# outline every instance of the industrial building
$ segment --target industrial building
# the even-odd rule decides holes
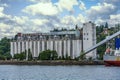
[[[96,27],[94,23],[90,22],[86,23],[83,24],[83,29],[81,30],[78,28],[77,28],[74,30],[55,30],[51,31],[48,33],[26,33],[28,34],[21,33],[17,33],[14,38],[11,42],[10,44],[11,48],[11,55],[14,56],[14,54],[20,54],[20,53],[25,51],[26,50],[27,52],[29,48],[31,52],[33,57],[35,58],[38,57],[39,53],[41,52],[50,49],[48,50],[53,50],[57,51],[59,57],[64,57],[62,56],[66,57],[66,55],[70,56],[73,59],[79,56],[80,56],[81,51],[83,51],[88,48],[96,44]],[[86,56],[86,58],[93,57],[91,58],[96,58],[96,50],[89,52]]]

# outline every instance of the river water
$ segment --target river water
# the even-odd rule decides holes
[[[36,65],[31,66],[27,66],[23,65],[25,66],[17,65],[0,65],[0,80],[120,80],[120,67],[105,67],[104,65],[96,66],[86,66],[88,65],[84,66],[34,66]]]

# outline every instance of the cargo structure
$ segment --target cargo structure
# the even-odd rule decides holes
[[[10,44],[11,46],[11,55],[14,56],[14,54],[20,54],[20,53],[25,51],[26,49],[27,53],[29,48],[31,52],[33,57],[36,58],[40,53],[41,52],[49,49],[50,50],[55,50],[58,54],[59,57],[66,57],[66,55],[70,56],[72,59],[76,59],[75,58],[80,56],[81,51],[83,51],[88,48],[94,45],[95,43],[96,45],[96,31],[95,24],[91,23],[93,22],[87,22],[89,23],[85,23],[83,24],[83,28],[82,30],[77,27],[75,30],[55,30],[51,31],[48,33],[17,33],[13,39]],[[96,50],[95,50],[91,52],[87,55],[87,58],[92,57],[92,58],[96,58]]]
[[[105,52],[104,58],[104,62],[107,63],[104,65],[109,66],[120,66],[120,38],[115,38],[115,49],[113,50],[112,48],[108,47]]]

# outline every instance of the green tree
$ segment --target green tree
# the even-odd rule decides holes
[[[4,55],[5,59],[10,60],[12,57],[10,53],[9,52],[5,54]]]
[[[9,60],[10,59],[12,58],[10,52],[10,39],[9,39],[6,37],[5,37],[1,39],[0,42],[0,54],[3,58],[4,55],[4,58]]]
[[[27,53],[23,52],[21,53],[20,54],[20,60],[22,60],[26,59],[26,54]]]
[[[29,61],[33,59],[32,54],[29,48],[28,51],[28,59]]]
[[[14,54],[14,59],[19,59],[19,54],[17,53],[18,54]]]
[[[97,43],[98,43],[106,38],[107,35],[103,33],[102,34],[104,26],[102,25],[100,26],[98,26],[96,30],[97,36],[96,34],[97,39]],[[104,44],[98,47],[97,48],[97,52],[99,57],[97,58],[101,60],[103,59],[103,57],[106,47],[106,44]]]
[[[0,54],[0,60],[5,60],[5,56],[4,56]]]
[[[21,52],[20,54],[14,54],[14,59],[21,60],[22,60],[26,59],[26,55],[25,52]]]
[[[79,59],[82,60],[86,59],[85,56],[84,51],[80,53]]]
[[[69,54],[66,53],[66,57],[63,59],[67,60],[71,60],[71,57],[67,55]]]
[[[68,54],[66,53],[65,59],[68,60]]]
[[[105,28],[108,28],[108,23],[106,21],[105,26]]]
[[[10,50],[10,39],[9,39],[5,37],[1,39],[0,44],[0,54],[5,54],[9,52]]]
[[[38,59],[43,60],[55,60],[59,57],[58,56],[57,52],[53,50],[54,51],[48,50],[44,51],[43,51],[39,54]]]
[[[62,60],[62,57],[60,55],[58,59],[61,60]]]
[[[58,55],[56,51],[52,50],[54,51],[51,51],[51,55],[53,61],[54,60],[58,59]]]

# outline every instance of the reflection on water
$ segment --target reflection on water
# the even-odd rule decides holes
[[[0,65],[0,80],[120,80],[120,67],[113,67],[97,66],[24,66],[8,65]]]

